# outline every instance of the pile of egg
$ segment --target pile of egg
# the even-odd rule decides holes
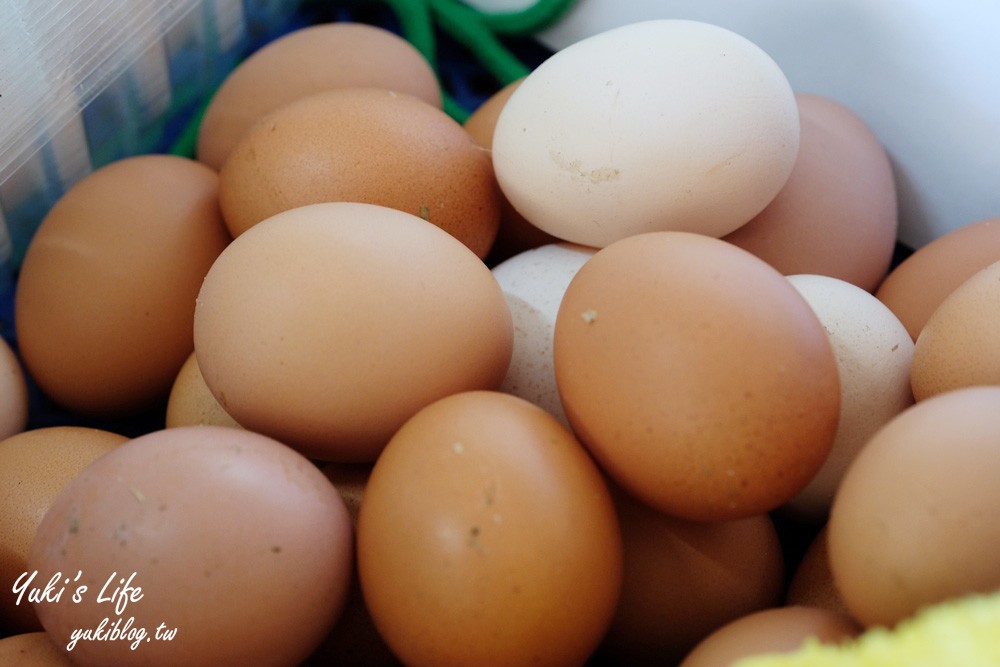
[[[99,169],[67,192],[37,229],[17,280],[16,353],[5,349],[2,428],[0,656],[32,654],[39,665],[644,664],[727,665],[742,655],[794,649],[810,636],[832,643],[899,622],[932,603],[1000,587],[999,523],[1000,352],[994,326],[1000,279],[1000,222],[974,220],[895,263],[897,212],[892,162],[865,121],[835,100],[793,89],[768,55],[738,34],[694,21],[659,20],[620,27],[565,48],[487,101],[462,125],[442,111],[440,86],[425,59],[397,35],[362,23],[305,27],[265,46],[234,71],[206,109],[195,160],[159,154],[128,158]],[[81,423],[27,428],[27,381]],[[121,419],[162,408],[162,428],[130,435],[85,425],[88,419]],[[809,548],[790,558],[791,527],[808,536]]]

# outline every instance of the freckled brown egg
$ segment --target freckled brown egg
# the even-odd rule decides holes
[[[391,648],[405,664],[466,665],[582,665],[594,650],[610,622],[621,586],[622,543],[613,503],[601,473],[580,444],[552,415],[520,398],[498,392],[466,392],[445,398],[420,411],[397,432],[375,465],[362,502],[357,535],[361,587],[375,623]]]
[[[500,216],[500,193],[493,175],[489,152],[476,145],[459,124],[440,109],[410,95],[378,89],[353,88],[330,91],[303,98],[275,110],[250,129],[233,150],[220,172],[220,205],[227,225],[234,237],[273,214],[305,204],[339,201],[362,202],[395,208],[426,219],[458,238],[481,258],[486,256],[495,238]]]
[[[728,667],[738,660],[750,656],[768,653],[791,652],[801,647],[809,638],[824,643],[836,644],[857,636],[862,629],[851,619],[826,609],[798,606],[773,608],[756,612],[733,621],[717,630],[706,638],[680,663],[680,667]]]
[[[565,293],[556,320],[554,339],[555,372],[563,406],[572,428],[612,478],[637,497],[661,511],[691,520],[726,520],[756,515],[781,505],[806,485],[828,456],[837,425],[840,400],[836,361],[828,336],[809,305],[784,276],[758,258],[722,240],[687,232],[658,232],[628,237],[599,251],[578,270]]]
[[[72,667],[73,664],[66,655],[53,641],[47,633],[39,631],[8,636],[0,639],[0,664],[21,667]]]
[[[63,601],[35,604],[41,623],[58,644],[74,643],[71,656],[78,665],[209,666],[232,665],[281,666],[298,665],[316,648],[341,614],[350,582],[353,540],[348,512],[335,488],[313,463],[281,443],[245,430],[210,425],[159,430],[133,439],[91,464],[63,489],[39,526],[27,563],[46,582],[57,571],[70,580]],[[132,641],[73,640],[75,629],[97,628],[105,617],[122,625],[131,619]],[[169,642],[155,632],[177,629]],[[69,599],[80,592],[80,602]]]
[[[410,42],[384,28],[359,22],[335,22],[300,28],[266,44],[241,63],[229,74],[210,101],[199,129],[197,155],[200,161],[218,170],[240,138],[256,120],[284,104],[308,95],[335,88],[369,86],[390,89],[414,95],[440,108],[442,99],[440,87],[431,65]]]
[[[238,423],[226,412],[205,383],[196,355],[193,351],[178,373],[171,390],[166,407],[165,426],[169,428],[181,426],[212,425],[240,427]]]
[[[269,435],[317,459],[342,462],[372,462],[398,427],[421,408],[443,396],[463,390],[497,388],[505,376],[513,346],[512,318],[500,287],[484,263],[455,238],[423,219],[394,209],[369,204],[344,202],[307,205],[271,217],[236,238],[210,269],[198,298],[194,327],[196,354],[205,382],[227,412],[243,427]]]
[[[70,426],[55,426],[24,431],[0,441],[0,551],[0,582],[3,592],[0,596],[0,617],[5,628],[24,632],[41,629],[34,608],[24,599],[19,605],[12,589],[18,577],[26,570],[29,550],[36,531],[45,513],[64,486],[90,463],[127,440],[125,436],[99,429]]]
[[[1000,260],[979,271],[961,284],[945,298],[923,326],[915,344],[910,379],[914,396],[918,401],[954,389],[979,385],[1000,385],[1000,310],[997,306],[1000,301]]]
[[[757,255],[785,274],[819,274],[841,279],[872,292],[885,276],[893,256],[898,227],[896,190],[891,162],[877,136],[855,112],[834,100],[820,95],[798,93],[796,97],[800,122],[800,146],[789,179],[768,206],[748,223],[725,237],[729,241]]]
[[[191,330],[194,314],[194,300],[209,267],[229,241],[218,207],[218,175],[196,161],[168,155],[146,155],[119,160],[90,174],[64,194],[45,217],[27,249],[18,280],[15,305],[15,324],[19,349],[27,369],[42,391],[61,407],[77,413],[105,417],[121,416],[147,409],[166,398],[176,374],[193,349]]]
[[[784,568],[782,548],[773,522],[767,514],[730,521],[716,522],[695,522],[674,518],[656,511],[626,495],[616,488],[615,498],[624,540],[624,583],[615,617],[598,653],[604,664],[652,665],[675,664],[703,638],[724,624],[746,614],[777,605],[780,601],[784,584]]]
[[[946,233],[918,249],[895,268],[882,282],[875,293],[896,315],[907,329],[914,341],[933,312],[952,291],[978,271],[1000,259],[1000,218],[992,218],[974,222]]]
[[[816,535],[808,546],[790,579],[785,598],[785,606],[797,605],[823,608],[850,617],[850,612],[836,587],[830,567],[826,527],[824,526]]]
[[[1000,464],[1000,386],[958,389],[921,400],[885,425],[860,453],[846,473],[832,505],[827,537],[831,570],[838,589],[855,619],[867,626],[880,625],[892,626],[925,606],[965,594],[994,591],[1000,586],[1000,562],[995,555],[1000,551],[1000,492],[996,483]]]
[[[27,425],[29,414],[29,403],[28,390],[23,370],[18,359],[10,345],[5,339],[0,339],[0,439],[8,437],[24,430]]]

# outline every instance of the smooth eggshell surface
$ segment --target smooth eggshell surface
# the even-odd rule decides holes
[[[234,240],[209,271],[198,298],[194,330],[196,354],[205,382],[225,410],[243,427],[269,435],[317,459],[345,462],[373,461],[397,428],[419,409],[448,394],[471,389],[494,389],[501,384],[510,362],[513,340],[511,315],[500,288],[487,266],[459,241],[431,223],[399,210],[368,204],[343,202],[310,205],[285,212],[258,224]]]
[[[914,345],[906,330],[891,311],[867,291],[842,279],[819,275],[792,275],[789,280],[808,302],[828,333],[836,356],[841,389],[840,414],[835,438],[828,457],[815,477],[783,508],[800,518],[821,523],[825,520],[836,489],[849,464],[878,428],[914,402],[910,388],[910,370],[914,355]]]
[[[257,120],[283,105],[305,96],[331,89],[362,86],[383,88],[413,95],[437,107],[442,103],[441,91],[434,71],[426,59],[411,43],[389,30],[360,22],[341,21],[299,28],[265,44],[232,70],[212,97],[199,127],[196,152],[198,160],[218,171],[239,140]]]
[[[399,430],[374,466],[361,507],[358,529],[358,559],[362,591],[378,630],[405,664],[470,665],[583,665],[597,645],[611,620],[621,587],[623,546],[613,503],[601,473],[575,438],[550,414],[520,398],[499,392],[466,392],[445,398],[420,411]]]
[[[22,431],[26,428],[29,417],[29,400],[28,389],[24,372],[19,359],[6,339],[0,338],[0,439],[8,437]]]
[[[165,426],[169,428],[181,426],[210,425],[240,427],[238,423],[226,412],[206,384],[198,363],[196,354],[192,352],[188,359],[180,369],[172,387],[167,403],[165,417]]]
[[[855,112],[832,99],[819,95],[800,93],[796,96],[800,121],[800,143],[797,158],[788,181],[764,210],[745,225],[726,236],[727,240],[757,255],[785,274],[819,274],[839,278],[872,292],[887,274],[893,256],[898,228],[897,199],[893,170],[888,155],[875,134]]]
[[[914,396],[918,401],[954,389],[978,385],[1000,385],[1000,273],[1000,260],[982,269],[966,280],[944,299],[924,325],[916,341],[910,379]]]
[[[104,618],[145,629],[147,636],[130,641],[77,641],[71,655],[77,665],[147,666],[298,665],[314,650],[339,617],[349,588],[354,541],[348,513],[336,489],[314,464],[281,443],[248,431],[211,425],[157,430],[125,443],[92,464],[64,488],[41,523],[30,552],[29,565],[45,582],[57,571],[72,579],[62,601],[35,604],[41,622],[56,642],[66,646],[77,628],[97,628]],[[156,640],[154,632],[160,626],[178,631],[171,641]],[[122,582],[127,582],[126,599],[120,596]],[[79,591],[80,603],[69,599]],[[138,586],[140,599],[131,594]]]
[[[52,641],[51,637],[46,632],[38,631],[6,636],[0,640],[0,664],[21,667],[73,667],[73,663],[69,659],[64,651]]]
[[[833,504],[827,530],[830,565],[836,585],[853,616],[866,626],[881,625],[892,626],[925,606],[969,593],[995,591],[1000,585],[1000,561],[995,557],[1000,549],[1000,494],[996,482],[1000,459],[997,435],[1000,431],[1000,386],[958,389],[920,401],[880,429],[854,461],[844,477]]]
[[[580,268],[565,292],[557,318],[554,336],[554,365],[563,408],[575,432],[612,478],[637,497],[665,513],[693,520],[724,520],[752,516],[778,507],[803,488],[819,469],[831,449],[839,415],[839,377],[830,340],[811,307],[786,278],[757,257],[722,240],[687,232],[668,231],[631,236],[600,250]]]
[[[500,390],[522,397],[547,410],[568,426],[558,393],[553,362],[552,342],[558,309],[566,288],[576,272],[593,254],[596,249],[565,243],[544,245],[518,254],[493,267],[492,272],[502,289],[513,319],[514,329],[514,342],[511,362]]]
[[[531,223],[558,238],[598,248],[631,234],[663,230],[685,230],[720,237],[747,222],[772,200],[790,176],[799,144],[799,120],[794,95],[780,68],[764,51],[745,38],[720,27],[695,21],[667,19],[639,22],[605,31],[560,50],[529,74],[511,96],[498,117],[493,140],[493,163],[501,188],[514,207]]]

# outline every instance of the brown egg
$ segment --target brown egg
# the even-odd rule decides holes
[[[848,470],[835,497],[828,526],[828,542],[830,565],[836,585],[853,616],[866,626],[892,626],[925,606],[968,593],[993,591],[1000,587],[1000,561],[995,557],[1000,549],[1000,492],[996,483],[1000,454],[997,439],[1000,429],[1000,387],[978,387],[955,390],[920,401],[885,425],[870,441]]]
[[[777,605],[781,600],[784,584],[784,567],[782,549],[774,524],[766,514],[732,521],[702,523],[673,518],[656,511],[618,491],[615,496],[624,542],[624,584],[615,617],[598,653],[605,664],[652,665],[675,664],[703,638],[724,624],[748,613]]]
[[[228,414],[211,392],[204,380],[196,356],[193,351],[178,373],[171,390],[166,407],[165,426],[169,428],[181,426],[214,425],[241,428],[239,424]]]
[[[1000,385],[1000,308],[1000,260],[975,273],[952,291],[941,303],[924,325],[916,341],[910,376],[911,386],[916,400],[923,400],[931,396],[959,388],[980,385]]]
[[[742,658],[767,653],[792,652],[799,648],[809,639],[823,643],[836,644],[858,635],[862,629],[852,620],[829,610],[802,606],[789,606],[758,611],[731,622],[715,631],[695,647],[681,663],[679,667],[728,667]]]
[[[7,340],[0,338],[0,440],[20,432],[26,428],[29,416],[29,402],[28,389],[25,376],[19,360]]]
[[[894,252],[898,227],[896,191],[891,163],[878,138],[858,115],[835,100],[819,95],[800,93],[796,95],[800,122],[800,147],[790,177],[773,201],[751,221],[725,237],[729,241],[757,255],[785,274],[818,274],[842,279],[869,291],[874,291],[888,271]]]
[[[319,645],[342,611],[350,581],[353,543],[348,512],[334,487],[311,462],[279,442],[245,430],[213,426],[199,426],[158,430],[131,440],[93,463],[65,487],[41,522],[29,555],[29,570],[39,572],[35,587],[59,573],[68,580],[62,598],[35,603],[39,618],[55,642],[71,647],[73,661],[82,665],[207,666],[231,665],[282,666],[299,664]],[[102,627],[127,631],[119,641],[98,641],[79,632]],[[167,641],[163,634],[177,630]]]
[[[21,667],[72,667],[72,663],[67,656],[53,641],[47,633],[39,631],[8,636],[0,639],[0,664]]]
[[[34,608],[24,599],[19,605],[12,587],[26,570],[29,550],[39,524],[58,493],[90,463],[127,440],[125,436],[98,429],[70,426],[55,426],[24,431],[0,441],[0,554],[0,580],[4,593],[0,598],[0,618],[4,627],[20,632],[41,630]]]
[[[489,152],[477,146],[459,124],[440,109],[410,95],[383,90],[353,88],[316,94],[276,109],[247,132],[229,156],[220,173],[220,202],[226,223],[234,237],[273,214],[305,204],[339,201],[360,202],[382,205],[425,218],[459,239],[481,258],[485,257],[494,241],[499,223],[500,193],[493,175]]]
[[[27,370],[47,396],[69,411],[96,416],[121,416],[142,411],[166,399],[178,371],[193,349],[192,328],[195,296],[209,267],[229,241],[217,207],[218,177],[211,169],[193,160],[167,155],[148,155],[123,159],[97,170],[80,181],[58,201],[43,220],[27,250],[17,284],[15,322],[19,348]]]
[[[199,296],[194,327],[196,353],[206,383],[228,413],[242,426],[278,439],[317,459],[344,462],[373,461],[397,428],[421,408],[439,398],[463,390],[497,388],[503,380],[513,351],[512,318],[500,287],[485,264],[455,238],[418,217],[397,210],[369,204],[342,202],[304,206],[269,218],[238,237],[211,267]]]
[[[384,88],[414,95],[437,107],[442,103],[441,89],[433,69],[423,56],[410,42],[384,28],[359,22],[334,22],[301,28],[270,42],[252,54],[230,73],[211,99],[199,128],[196,158],[214,169],[219,170],[229,153],[252,124],[262,116],[293,100],[330,89],[363,86]]]
[[[850,612],[835,585],[830,567],[827,539],[827,530],[825,525],[815,536],[800,560],[790,580],[785,598],[785,606],[808,606],[826,609],[850,617]]]
[[[361,507],[358,529],[358,560],[362,592],[379,631],[404,664],[473,665],[582,665],[595,648],[611,620],[621,587],[622,543],[614,505],[601,473],[571,433],[553,416],[526,400],[499,392],[466,392],[441,399],[418,413],[398,431],[375,464]]]
[[[665,513],[693,520],[727,520],[758,515],[782,504],[805,486],[824,462],[833,441],[839,415],[839,377],[830,340],[812,309],[786,278],[757,257],[722,240],[687,232],[657,232],[628,237],[597,252],[577,271],[561,302],[554,331],[554,360],[558,389],[570,424],[610,476],[636,497]]]
[[[501,193],[501,209],[499,226],[496,238],[487,260],[490,265],[494,265],[521,252],[548,244],[557,243],[559,239],[539,229],[526,220]],[[508,99],[523,79],[518,79],[502,88],[483,103],[466,119],[463,126],[477,144],[487,149],[492,149],[493,133],[499,113]]]
[[[925,323],[947,295],[978,271],[1000,259],[1000,218],[991,218],[975,222],[946,233],[918,249],[895,268],[878,287],[875,295],[892,310],[907,329],[912,338],[916,340]]]

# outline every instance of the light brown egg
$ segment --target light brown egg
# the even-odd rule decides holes
[[[431,65],[410,42],[384,28],[360,22],[341,21],[300,28],[266,44],[237,66],[227,77],[211,99],[199,128],[196,158],[214,169],[219,170],[229,153],[252,124],[264,115],[293,100],[326,90],[345,87],[372,86],[414,95],[437,107],[441,106],[442,98],[440,86]]]
[[[242,428],[224,409],[208,387],[201,372],[196,356],[193,351],[178,373],[171,390],[166,407],[165,426],[169,428],[181,426],[214,425]]]
[[[160,430],[135,438],[94,462],[63,489],[39,526],[27,563],[43,582],[59,572],[69,580],[62,600],[36,603],[40,621],[57,643],[73,646],[72,659],[81,665],[206,666],[230,665],[285,666],[299,664],[316,648],[341,614],[350,583],[353,543],[349,515],[336,489],[314,464],[281,443],[245,430],[210,425]],[[73,637],[76,630],[97,628],[106,617],[108,626],[129,627],[132,635],[115,642]],[[176,628],[176,634],[167,642],[161,634]]]
[[[728,667],[738,660],[750,656],[768,653],[791,652],[799,648],[808,640],[816,640],[824,643],[837,644],[858,635],[862,629],[852,619],[825,609],[800,606],[790,606],[762,610],[737,619],[720,628],[707,637],[686,656],[679,667]]]
[[[622,544],[614,505],[600,471],[571,433],[547,412],[525,400],[505,393],[479,391],[450,395],[419,412],[398,431],[375,464],[362,502],[358,528],[358,563],[363,594],[378,629],[404,664],[471,665],[582,665],[596,647],[612,617],[621,586]]]
[[[910,377],[913,394],[918,401],[954,389],[979,385],[1000,385],[1000,284],[1000,260],[982,269],[967,279],[946,297],[926,322],[916,341]]]
[[[827,539],[827,530],[825,525],[815,536],[800,559],[790,579],[785,597],[785,606],[810,606],[829,610],[851,618],[850,612],[836,587],[830,567]]]
[[[952,291],[978,271],[1000,259],[1000,218],[990,218],[974,222],[946,233],[918,249],[897,266],[882,282],[875,293],[897,316],[915,341],[932,313]]]
[[[499,223],[500,193],[493,175],[489,152],[476,145],[459,124],[440,109],[410,95],[372,88],[351,88],[319,93],[278,108],[248,131],[231,153],[220,173],[220,205],[227,225],[234,237],[271,215],[302,205],[338,201],[361,202],[394,208],[426,219],[459,239],[481,258],[485,257],[494,241]]]
[[[781,601],[784,585],[783,549],[773,522],[766,514],[731,521],[715,522],[693,522],[669,517],[637,501],[618,490],[615,496],[624,542],[624,584],[615,617],[597,654],[604,664],[652,665],[675,664],[702,639],[721,626],[746,614],[776,605]]]
[[[549,244],[557,243],[559,239],[531,224],[512,206],[506,197],[502,195],[500,221],[496,238],[487,260],[489,264],[494,265],[524,251]],[[463,126],[477,144],[487,149],[492,149],[493,134],[498,116],[504,105],[523,79],[518,79],[502,88],[480,105],[464,122]]]
[[[72,426],[55,426],[24,431],[0,441],[0,581],[3,593],[0,597],[0,617],[3,627],[20,632],[27,632],[41,629],[33,606],[24,599],[17,605],[17,596],[11,591],[19,577],[26,571],[29,548],[42,518],[59,492],[90,463],[127,440],[125,436],[103,430]]]
[[[61,407],[81,414],[105,417],[138,413],[166,399],[178,371],[193,349],[192,330],[195,297],[209,267],[229,241],[218,207],[218,175],[196,161],[169,155],[146,155],[119,160],[90,174],[65,193],[44,218],[27,250],[16,287],[15,324],[19,349],[27,369],[42,391]]]
[[[29,416],[29,402],[28,389],[25,376],[19,360],[7,340],[0,338],[0,440],[25,430]]]
[[[211,267],[199,296],[194,327],[196,353],[205,382],[227,412],[245,428],[269,435],[317,459],[342,462],[372,462],[398,427],[422,407],[449,394],[464,390],[496,388],[503,380],[511,358],[513,343],[512,318],[500,287],[484,263],[455,238],[423,219],[394,209],[362,203],[339,202],[304,206],[271,217],[238,237]]]
[[[836,585],[853,616],[865,626],[884,625],[890,627],[925,606],[968,593],[993,591],[1000,587],[1000,561],[995,557],[1000,549],[1000,492],[996,483],[1000,457],[997,439],[1000,428],[1000,387],[974,387],[951,391],[920,401],[885,425],[861,452],[845,475],[834,501],[828,526],[829,563]]]
[[[636,497],[665,513],[693,520],[725,520],[753,516],[776,508],[802,489],[817,472],[830,451],[838,420],[840,399],[836,361],[829,338],[811,307],[782,274],[755,256],[724,241],[690,232],[658,232],[627,237],[597,252],[577,271],[561,302],[554,333],[555,372],[562,403],[572,428],[612,478]]]
[[[0,664],[21,667],[72,667],[73,665],[63,650],[58,647],[47,633],[40,631],[8,636],[0,639]]]
[[[768,206],[748,223],[725,237],[729,241],[757,255],[785,274],[817,274],[839,278],[873,292],[889,270],[895,246],[898,227],[896,189],[890,160],[878,137],[856,113],[835,100],[820,95],[800,93],[796,95],[801,128],[799,151],[789,179]]]

